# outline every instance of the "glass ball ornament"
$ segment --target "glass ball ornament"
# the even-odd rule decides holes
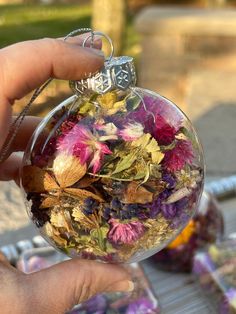
[[[74,95],[61,103],[45,117],[36,130],[31,139],[25,154],[22,169],[21,182],[25,197],[29,216],[42,235],[51,245],[70,256],[118,263],[140,261],[152,255],[167,245],[185,226],[194,213],[203,189],[204,169],[202,149],[192,124],[179,108],[169,100],[153,92],[135,86],[136,78],[132,57],[110,57],[105,62],[104,68],[95,75],[85,80],[70,82]]]

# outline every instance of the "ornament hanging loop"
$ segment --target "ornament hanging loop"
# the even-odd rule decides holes
[[[94,36],[98,35],[99,36],[104,37],[108,42],[110,46],[111,52],[108,58],[106,59],[109,61],[113,58],[114,54],[114,48],[113,43],[110,37],[104,33],[99,31],[92,31],[91,29],[91,34],[90,34],[85,38],[83,42],[82,47],[85,47],[86,44],[89,39],[91,38],[91,43],[92,45]]]

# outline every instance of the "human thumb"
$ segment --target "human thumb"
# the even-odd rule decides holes
[[[107,292],[116,292],[120,291],[125,292],[129,292],[133,290],[133,284],[128,273],[123,267],[116,265],[108,264],[92,261],[74,259],[56,265],[41,271],[27,275],[27,285],[30,313],[39,314],[47,314],[48,313],[63,314],[72,308],[73,306],[86,300],[98,293]]]

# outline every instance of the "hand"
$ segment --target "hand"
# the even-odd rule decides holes
[[[75,259],[58,264],[50,268],[28,275],[22,273],[9,265],[5,259],[0,257],[0,299],[1,313],[36,314],[56,313],[57,314],[64,313],[80,302],[84,301],[97,293],[119,291],[132,291],[133,285],[128,274],[122,267],[90,261],[80,260]],[[0,150],[7,135],[12,119],[12,106],[15,100],[19,99],[51,77],[70,80],[76,80],[96,71],[103,65],[104,59],[99,49],[83,48],[81,46],[81,37],[74,37],[65,42],[59,39],[44,39],[19,43],[0,50]],[[11,156],[0,165],[0,180],[17,180],[21,159],[13,153],[24,150],[31,135],[40,120],[35,117],[26,117],[11,148]],[[101,46],[99,39],[96,43],[96,48]]]

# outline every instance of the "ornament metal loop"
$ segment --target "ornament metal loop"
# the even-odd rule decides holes
[[[91,36],[93,40],[93,30],[90,28],[81,28],[79,29],[74,30],[69,33],[64,37],[64,41],[66,41],[68,38],[73,37],[78,34],[81,34],[89,32],[91,33],[90,38]]]
[[[99,31],[92,31],[91,29],[91,34],[86,37],[83,42],[82,47],[85,47],[86,44],[89,39],[91,38],[91,44],[93,44],[93,39],[95,35],[98,35],[103,37],[107,40],[110,45],[111,51],[110,56],[106,59],[109,61],[113,58],[114,52],[114,48],[113,43],[110,37],[104,33]]]

